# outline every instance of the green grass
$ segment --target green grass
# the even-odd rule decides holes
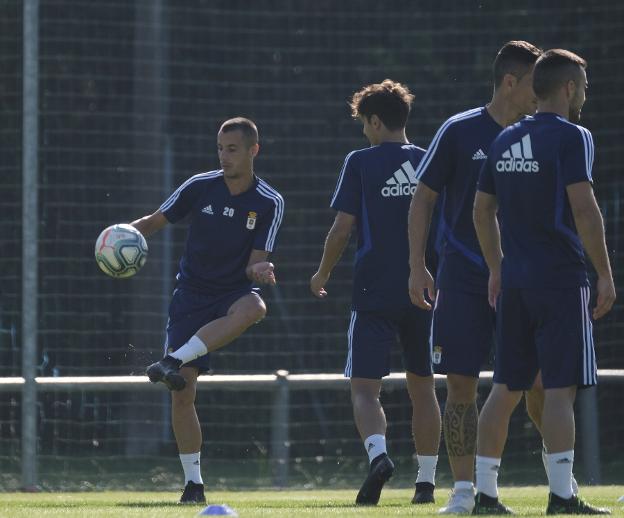
[[[370,508],[354,507],[355,490],[281,491],[211,492],[207,497],[209,503],[226,503],[238,512],[240,517],[266,517],[277,518],[334,516],[339,517],[383,517],[423,515],[434,515],[447,498],[448,489],[438,489],[436,493],[438,504],[422,506],[414,506],[410,504],[412,489],[385,489],[379,506]],[[97,518],[101,517],[132,518],[164,517],[171,518],[194,517],[204,506],[181,506],[176,503],[180,493],[160,492],[87,492],[83,493],[0,493],[0,518],[77,517]],[[547,493],[547,488],[543,486],[502,488],[501,499],[519,514],[525,516],[537,516],[544,515]],[[624,486],[583,487],[581,493],[584,498],[594,504],[611,508],[614,516],[624,516],[624,503],[618,503],[617,499],[624,494]]]

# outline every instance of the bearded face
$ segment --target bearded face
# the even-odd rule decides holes
[[[579,123],[581,118],[581,111],[586,99],[586,91],[588,84],[585,70],[581,68],[581,74],[578,81],[575,81],[576,87],[575,93],[570,103],[569,116],[569,120],[574,123]]]

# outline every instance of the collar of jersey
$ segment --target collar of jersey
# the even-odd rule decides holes
[[[223,176],[221,177],[223,182],[223,184],[229,196],[233,198],[243,196],[251,192],[255,191],[259,183],[259,179],[254,172],[253,175],[253,180],[252,184],[249,189],[245,191],[235,195],[231,194],[227,185],[225,181],[225,177]],[[223,170],[218,171],[222,173],[223,173]]]

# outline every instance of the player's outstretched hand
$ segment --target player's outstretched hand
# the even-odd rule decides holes
[[[490,271],[488,283],[488,299],[490,306],[494,309],[496,309],[496,302],[501,290],[501,274],[500,270],[496,272]]]
[[[322,275],[318,270],[312,277],[310,281],[310,290],[316,297],[320,298],[324,298],[328,295],[324,288],[325,284],[329,281],[329,276]]]
[[[272,263],[265,261],[256,263],[250,266],[251,277],[254,282],[261,284],[276,285],[276,279],[274,273],[274,266]]]
[[[593,310],[593,317],[595,321],[600,318],[610,311],[616,299],[616,293],[612,277],[599,277],[597,281],[597,300],[595,308]]]
[[[432,308],[431,304],[426,300],[424,295],[426,289],[429,300],[434,301],[435,299],[435,289],[433,277],[425,266],[416,268],[412,268],[410,272],[409,283],[408,285],[410,298],[413,304],[425,310],[431,310]]]

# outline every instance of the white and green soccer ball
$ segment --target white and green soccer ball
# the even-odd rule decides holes
[[[95,245],[95,258],[100,269],[108,275],[114,278],[126,278],[135,275],[145,264],[148,253],[148,247],[144,236],[135,228],[128,224],[115,224],[104,229],[99,236]]]

